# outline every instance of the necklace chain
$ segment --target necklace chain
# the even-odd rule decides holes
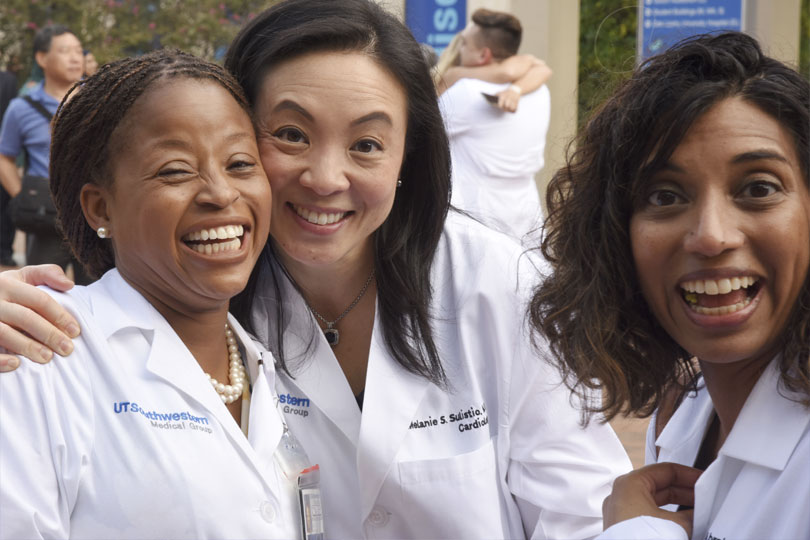
[[[339,340],[339,332],[333,326],[347,315],[359,302],[365,294],[375,275],[375,269],[372,269],[370,274],[359,293],[351,303],[337,318],[332,321],[328,320],[318,312],[305,300],[306,305],[315,316],[327,326],[324,332],[328,342],[333,347],[337,345]]]

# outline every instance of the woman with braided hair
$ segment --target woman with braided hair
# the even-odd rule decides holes
[[[237,83],[222,68],[180,52],[160,51],[140,57],[116,61],[73,88],[61,105],[54,120],[50,186],[66,238],[80,261],[101,280],[89,286],[50,295],[79,321],[83,329],[70,360],[42,365],[28,362],[0,381],[0,498],[2,538],[295,538],[298,534],[295,488],[286,477],[283,441],[291,438],[273,404],[273,372],[262,365],[262,353],[228,312],[230,298],[243,289],[267,239],[270,189],[262,168],[248,106]]]

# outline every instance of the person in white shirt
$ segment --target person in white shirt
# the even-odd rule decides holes
[[[458,51],[462,78],[452,70],[445,76],[447,88],[441,95],[440,104],[451,145],[453,172],[453,205],[468,212],[485,223],[520,240],[527,240],[526,235],[540,228],[542,216],[540,199],[534,176],[543,168],[545,142],[550,120],[551,106],[549,90],[545,83],[552,73],[541,61],[535,69],[541,78],[529,82],[519,81],[513,84],[500,84],[481,79],[472,68],[482,66],[497,66],[511,62],[516,58],[522,35],[521,23],[511,14],[480,9],[473,14],[469,25],[460,35]],[[509,98],[517,110],[506,112],[495,105],[495,96],[501,100]]]
[[[229,299],[244,287],[268,236],[270,196],[246,102],[238,85],[222,68],[180,52],[160,51],[110,64],[67,94],[53,124],[50,186],[65,235],[78,259],[100,280],[89,286],[49,295],[76,318],[82,329],[71,358],[44,365],[28,362],[0,380],[0,538],[292,538],[300,535],[295,480],[276,456],[290,436],[274,403],[272,355],[262,354],[228,311]]]
[[[532,303],[533,323],[549,340],[556,359],[574,389],[602,389],[604,400],[590,409],[610,418],[620,413],[653,414],[647,438],[647,466],[618,479],[604,505],[606,530],[600,538],[810,539],[810,207],[810,83],[791,68],[763,54],[756,40],[742,33],[726,33],[693,37],[643,64],[597,112],[580,135],[568,166],[556,174],[550,187],[558,196],[551,208],[543,250],[551,259],[552,274],[538,289]]]
[[[226,57],[226,66],[241,84],[254,108],[262,161],[272,188],[271,239],[243,295],[232,303],[232,313],[274,353],[279,407],[313,463],[320,465],[325,533],[332,538],[582,538],[596,535],[601,528],[601,504],[615,476],[629,470],[629,461],[611,427],[596,422],[584,429],[568,391],[547,363],[544,343],[533,344],[526,323],[527,300],[543,264],[516,243],[449,208],[450,155],[433,83],[418,43],[399,20],[369,0],[294,0],[277,4],[254,19],[236,37]]]

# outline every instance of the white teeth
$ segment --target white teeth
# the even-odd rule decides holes
[[[715,308],[704,307],[692,304],[688,304],[692,310],[700,314],[714,316],[724,315],[736,312],[744,308],[750,304],[752,298],[746,298],[742,301],[728,306],[713,307]]]
[[[203,241],[221,239],[231,239],[239,237],[243,235],[244,229],[242,225],[227,225],[208,229],[204,229],[187,234],[183,238],[184,241]]]
[[[750,276],[740,276],[742,277],[725,278],[718,280],[702,280],[688,281],[680,284],[681,288],[688,292],[693,293],[713,295],[724,294],[743,288],[747,288],[757,282],[757,278]]]
[[[208,255],[222,252],[235,251],[241,247],[241,241],[238,237],[227,242],[212,244],[196,244],[190,247],[200,253],[208,254]]]
[[[299,216],[311,223],[321,225],[325,225],[335,223],[339,221],[347,214],[346,212],[336,213],[320,213],[296,206],[292,206]]]
[[[244,233],[244,227],[241,225],[228,225],[214,228],[198,230],[184,236],[182,240],[186,242],[195,242],[188,246],[199,253],[209,255],[239,250],[242,244],[241,238]],[[228,240],[212,243],[196,243],[199,242],[204,242],[209,240]]]

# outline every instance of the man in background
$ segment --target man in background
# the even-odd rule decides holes
[[[15,234],[15,229],[8,211],[8,203],[11,197],[0,183],[0,266],[17,266],[13,258],[13,242]],[[0,72],[0,118],[1,120],[11,101],[17,94],[17,81],[16,76],[11,70]]]
[[[48,25],[39,30],[34,37],[34,47],[35,61],[44,73],[44,80],[28,94],[30,102],[21,96],[12,100],[4,116],[0,130],[0,184],[13,197],[20,193],[22,181],[16,165],[16,158],[24,150],[26,154],[26,174],[48,177],[50,136],[50,120],[61,101],[73,84],[82,78],[83,71],[83,50],[79,39],[63,25]],[[65,268],[72,263],[76,283],[87,283],[89,280],[62,240],[61,234],[54,227],[52,231],[27,234],[26,263],[31,264],[55,263]]]
[[[543,156],[550,115],[550,98],[548,89],[544,84],[536,91],[524,95],[523,89],[515,84],[495,84],[476,79],[466,78],[457,81],[442,94],[440,102],[451,145],[453,172],[453,204],[493,227],[521,239],[539,227],[542,215],[539,196],[534,177],[544,164]],[[517,54],[522,39],[522,26],[517,18],[508,13],[479,9],[472,16],[472,21],[460,35],[459,56],[460,65],[464,67],[482,66],[503,61]],[[507,112],[497,107],[488,96],[496,96],[500,93],[518,106],[516,112]]]

